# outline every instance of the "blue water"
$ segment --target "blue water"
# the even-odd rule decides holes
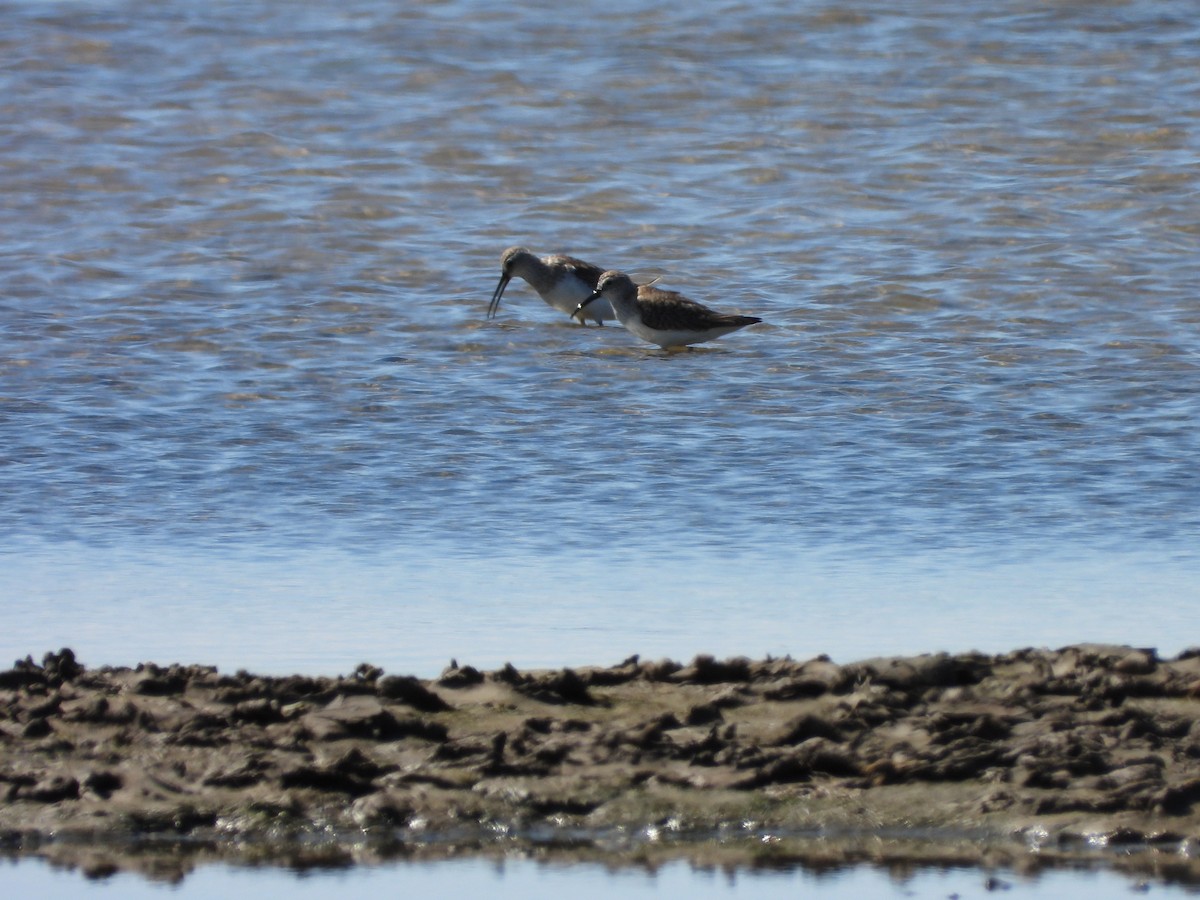
[[[125,900],[171,896],[189,900],[206,897],[260,897],[263,891],[283,891],[295,899],[344,897],[346,890],[437,899],[477,895],[556,900],[568,894],[581,900],[619,896],[633,898],[686,896],[695,899],[813,895],[832,900],[843,898],[980,898],[996,896],[1061,900],[1123,898],[1141,892],[1160,897],[1181,897],[1193,894],[1184,887],[1155,884],[1134,876],[1102,871],[1051,871],[1025,875],[1001,869],[989,872],[950,867],[842,868],[819,872],[791,869],[738,872],[671,862],[651,870],[606,868],[596,865],[563,866],[522,860],[459,860],[283,875],[268,869],[209,866],[195,870],[181,883],[155,883],[127,873],[94,882],[35,862],[0,868],[0,880],[16,895],[34,895],[51,900],[61,898],[121,896]]]
[[[406,7],[370,0],[340,3],[16,2],[0,15],[0,256],[0,660],[70,645],[87,664],[184,660],[263,670],[344,671],[363,660],[431,675],[449,660],[530,666],[616,662],[628,655],[830,654],[841,660],[893,653],[1113,640],[1177,651],[1196,641],[1200,586],[1200,319],[1196,304],[1199,27],[1185,2],[1074,3],[999,9],[973,2],[704,4],[680,10],[647,3],[498,7],[472,0]],[[514,282],[495,321],[484,319],[503,248],[518,243],[626,269],[719,308],[762,316],[764,324],[670,358],[617,327],[580,329]]]
[[[863,564],[853,557],[830,555],[776,559],[743,555],[714,571],[688,558],[644,567],[597,559],[413,559],[402,561],[315,549],[302,557],[248,559],[75,547],[68,553],[44,548],[0,573],[0,592],[21,599],[0,638],[0,647],[16,657],[58,646],[75,646],[84,664],[201,661],[231,671],[348,673],[364,660],[391,671],[433,676],[453,658],[479,666],[566,666],[615,663],[636,652],[647,658],[689,659],[695,654],[808,657],[827,652],[842,663],[882,655],[977,649],[996,653],[1031,644],[1057,646],[1088,640],[1158,647],[1163,654],[1174,654],[1196,642],[1197,583],[1184,566],[1158,557],[1114,554],[1094,558],[987,564],[950,554]]]

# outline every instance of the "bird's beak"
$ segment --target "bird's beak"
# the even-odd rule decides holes
[[[586,306],[602,295],[599,290],[595,290],[589,297],[580,302],[572,314],[572,318],[578,318],[582,323],[583,319],[583,313]]]
[[[509,274],[502,274],[491,298],[488,309],[487,316],[490,319],[494,317],[498,309],[501,297],[505,289],[511,278]]]

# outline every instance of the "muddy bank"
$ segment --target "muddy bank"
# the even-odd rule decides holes
[[[524,851],[649,862],[681,855],[716,865],[843,865],[897,852],[899,859],[1028,867],[1094,855],[1097,847],[1122,847],[1110,861],[1192,884],[1200,880],[1200,650],[1163,661],[1150,649],[1076,645],[1064,649],[880,659],[840,665],[827,659],[644,661],[632,658],[616,666],[523,672],[509,666],[490,673],[454,664],[432,681],[390,674],[366,664],[342,677],[265,677],[195,665],[87,668],[67,649],[0,673],[0,845],[9,855],[38,854],[100,874],[125,867],[178,871],[207,858],[338,865],[396,857]]]

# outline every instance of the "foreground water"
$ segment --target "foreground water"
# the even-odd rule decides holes
[[[270,671],[345,671],[360,661],[430,675],[453,655],[480,666],[610,663],[629,655],[829,653],[842,660],[886,653],[1110,640],[1178,650],[1196,641],[1200,592],[1200,328],[1195,281],[1200,31],[1189,2],[880,3],[553,4],[238,3],[6,0],[0,17],[0,595],[5,659],[71,645],[86,664],[193,661]],[[717,307],[762,316],[765,323],[693,352],[666,358],[618,328],[574,328],[519,283],[510,287],[496,322],[483,319],[503,248],[516,242],[631,270]]]
[[[679,896],[699,899],[802,895],[826,898],[980,898],[998,895],[1025,898],[1123,898],[1135,894],[1163,897],[1190,896],[1193,892],[1181,886],[1161,884],[1103,870],[1051,871],[1028,875],[1000,869],[990,872],[951,867],[833,868],[823,871],[730,871],[671,863],[650,871],[583,865],[567,867],[522,860],[468,860],[360,868],[348,872],[315,870],[283,876],[265,869],[212,866],[197,870],[182,883],[148,881],[134,875],[121,875],[83,882],[78,875],[33,862],[3,868],[3,882],[15,895],[47,898],[118,895],[129,900],[170,896],[184,899],[210,897],[236,898],[261,896],[263,890],[282,890],[297,900],[343,896],[346,890],[428,898],[453,898],[475,895],[557,900],[567,894],[581,899],[613,896],[614,890],[629,898]]]
[[[430,674],[454,654],[484,665],[608,662],[636,653],[881,653],[1114,639],[1180,650],[1197,622],[1200,340],[1195,299],[1198,28],[1183,3],[1057,4],[1051,11],[929,2],[910,12],[882,4],[714,4],[682,11],[634,2],[562,12],[532,5],[501,11],[467,0],[402,9],[372,0],[326,5],[113,2],[4,3],[0,335],[0,519],[8,657],[70,644],[91,664],[151,658],[327,672],[364,659]],[[518,282],[493,323],[483,315],[503,247],[518,242],[628,268],[715,305],[761,315],[767,323],[687,354],[664,358],[619,328],[574,328]]]

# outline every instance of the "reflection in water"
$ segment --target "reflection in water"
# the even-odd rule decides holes
[[[766,892],[799,892],[828,899],[896,896],[965,897],[1012,890],[1022,898],[1114,898],[1149,889],[1166,896],[1189,896],[1195,881],[1182,876],[1186,863],[1147,858],[1140,863],[1121,862],[1122,871],[1091,867],[1077,860],[1062,870],[1029,855],[1014,868],[1008,860],[978,870],[964,865],[939,847],[914,859],[906,854],[889,860],[886,842],[875,847],[867,863],[838,862],[836,848],[827,848],[811,858],[771,861],[769,847],[762,865],[731,866],[721,862],[719,851],[706,859],[686,863],[667,856],[632,865],[611,860],[568,863],[551,856],[535,861],[514,856],[435,861],[414,859],[401,865],[381,862],[370,854],[341,858],[296,859],[285,868],[200,865],[194,869],[178,857],[156,857],[144,871],[117,874],[105,865],[103,851],[90,856],[81,873],[120,890],[123,898],[159,897],[163,881],[172,883],[172,893],[184,899],[219,895],[232,898],[259,896],[263,890],[286,890],[291,897],[330,897],[344,893],[347,885],[345,867],[354,866],[353,883],[357,889],[434,898],[497,894],[558,900],[565,893],[581,897],[610,897],[615,890],[629,897],[687,896],[697,898],[760,897]],[[28,859],[6,869],[5,881],[12,889],[25,888],[30,895],[51,896],[80,889],[80,871],[55,868]]]

